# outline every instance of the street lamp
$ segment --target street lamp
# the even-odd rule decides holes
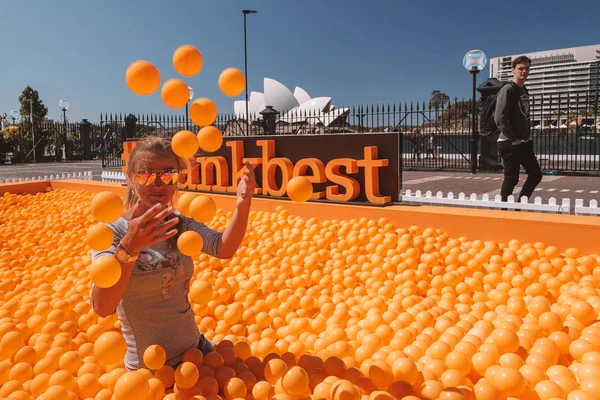
[[[189,130],[189,103],[192,99],[194,95],[194,91],[192,87],[188,86],[189,94],[189,98],[187,103],[186,104],[186,130]]]
[[[466,53],[463,59],[463,67],[473,75],[472,100],[472,125],[471,148],[471,170],[472,174],[476,174],[477,166],[477,144],[479,137],[477,128],[476,111],[476,75],[487,65],[487,58],[484,52],[480,50],[471,50]]]
[[[247,61],[247,55],[246,32],[246,16],[249,14],[256,14],[257,12],[253,10],[249,10],[245,9],[247,10],[242,10],[244,17],[244,45],[245,67],[245,91],[246,111],[246,115],[247,135],[251,134],[250,133],[249,114],[248,97],[248,84]]]
[[[66,112],[69,108],[69,104],[67,100],[61,99],[59,102],[59,107],[63,112],[64,134],[63,140],[62,157],[63,161],[66,161],[66,154],[67,130],[67,121]]]

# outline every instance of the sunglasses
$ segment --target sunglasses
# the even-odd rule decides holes
[[[175,169],[167,169],[160,171],[155,171],[143,170],[136,173],[135,178],[137,183],[144,186],[149,186],[153,184],[158,176],[161,182],[166,185],[173,185],[177,183],[179,179],[179,171]]]

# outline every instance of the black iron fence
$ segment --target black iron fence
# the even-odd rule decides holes
[[[225,136],[268,135],[300,135],[387,132],[396,132],[402,134],[403,164],[405,169],[440,170],[467,170],[471,169],[470,142],[472,135],[471,122],[472,114],[471,100],[454,99],[439,103],[402,103],[328,108],[317,110],[295,110],[285,113],[269,109],[274,118],[269,119],[269,113],[251,115],[249,121],[235,114],[220,114],[214,124]],[[32,129],[28,121],[7,126],[0,132],[0,158],[12,157],[12,162],[32,162],[35,137],[35,161],[73,160],[102,158],[103,167],[120,167],[123,142],[128,139],[154,135],[170,138],[178,131],[187,128],[195,132],[199,129],[184,115],[140,115],[103,113],[99,123],[92,124],[84,120],[79,123],[45,121]],[[531,133],[542,169],[550,173],[575,173],[600,175],[600,122],[597,95],[586,92],[573,92],[531,97]],[[501,169],[496,148],[497,133],[484,132],[479,136],[478,169],[492,171]]]
[[[294,110],[283,114],[271,109],[269,113],[250,115],[249,121],[233,114],[220,114],[214,124],[225,136],[300,135],[352,133],[397,132],[402,135],[403,163],[405,169],[467,170],[471,168],[470,144],[472,133],[471,123],[472,113],[471,100],[460,100],[456,98],[440,104],[408,103],[328,108],[324,110]],[[531,134],[542,169],[550,173],[577,173],[600,174],[600,122],[597,96],[584,92],[531,97]],[[195,132],[199,129],[189,122],[184,115],[124,115],[102,114],[101,119],[103,167],[121,167],[122,142],[128,138],[137,138],[149,135],[172,137],[177,131],[188,128]],[[496,148],[497,132],[480,134],[478,169],[492,171],[502,169]],[[482,107],[478,99],[478,109]],[[271,121],[267,115],[273,115]]]
[[[75,161],[87,159],[95,159],[99,157],[101,132],[99,124],[93,124],[85,120],[77,123],[47,120],[32,124],[28,121],[22,121],[18,123],[4,124],[0,134],[0,164],[15,163],[65,161]]]

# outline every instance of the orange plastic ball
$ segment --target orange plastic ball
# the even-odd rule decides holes
[[[303,176],[297,176],[291,179],[290,179],[287,185],[287,191],[288,197],[292,200],[296,202],[305,202],[309,200],[313,194],[313,188],[312,184],[308,178]]]
[[[203,195],[199,195],[192,200],[189,206],[189,211],[192,218],[198,222],[207,223],[211,221],[214,217],[216,215],[217,209],[216,205],[214,201],[211,197]]]
[[[116,193],[108,191],[103,191],[96,194],[91,200],[90,209],[92,215],[98,222],[110,223],[114,222],[120,218],[124,209],[124,205],[122,200]]]
[[[137,371],[129,371],[122,374],[115,383],[114,390],[114,396],[115,400],[147,400],[150,390],[148,381],[143,374]]]
[[[199,372],[197,366],[190,362],[184,362],[178,366],[175,372],[174,376],[176,384],[180,387],[184,389],[188,389],[194,386],[198,380],[199,376]]]
[[[127,349],[127,344],[122,334],[116,331],[109,331],[104,333],[98,338],[94,344],[94,355],[98,361],[108,366],[117,364],[124,359]]]
[[[93,250],[98,251],[102,251],[107,249],[113,244],[114,238],[114,234],[110,227],[104,224],[100,223],[90,227],[87,232],[86,236],[86,240],[88,244]]]
[[[286,372],[282,378],[281,384],[284,390],[288,393],[292,395],[299,396],[305,394],[309,387],[309,378],[307,372],[302,368],[297,366],[293,366]]]
[[[118,282],[121,277],[121,265],[113,256],[100,256],[92,263],[89,269],[90,278],[95,285],[102,288],[106,288],[114,286]]]
[[[163,347],[159,345],[150,345],[145,351],[143,356],[143,360],[146,367],[152,370],[158,370],[164,366],[166,361],[166,353]]]
[[[197,153],[199,147],[198,142],[196,135],[192,132],[188,130],[181,130],[174,135],[171,141],[171,146],[174,153],[180,157],[185,158],[189,158],[193,156]]]
[[[184,107],[188,103],[190,96],[189,89],[185,82],[179,79],[168,79],[163,85],[161,91],[161,97],[166,106],[174,109],[178,109]]]
[[[194,193],[189,193],[189,192],[181,195],[177,200],[177,208],[181,214],[185,216],[186,217],[191,218],[191,216],[189,212],[189,206],[194,198],[198,196],[198,194]]]
[[[221,131],[217,128],[213,126],[205,126],[198,132],[197,136],[199,147],[203,150],[207,152],[213,152],[217,151],[221,147],[223,143],[223,139]]]
[[[198,49],[191,45],[182,45],[176,49],[173,55],[173,65],[176,71],[181,75],[185,77],[192,77],[201,71],[203,64],[203,59],[202,55]]]
[[[160,74],[157,68],[150,62],[143,60],[133,62],[129,65],[126,71],[126,77],[125,77],[127,85],[131,91],[140,96],[148,96],[154,93],[160,87]]]
[[[214,102],[207,98],[198,98],[191,103],[189,110],[190,118],[195,125],[204,127],[212,125],[216,119],[218,114],[218,110]]]
[[[211,284],[205,281],[201,280],[195,280],[190,287],[189,294],[190,298],[195,304],[204,305],[213,299],[214,293],[213,288]]]
[[[187,256],[196,256],[202,252],[203,240],[199,233],[192,231],[186,231],[180,235],[177,241],[177,247],[181,253]]]
[[[239,69],[235,68],[227,68],[220,74],[218,82],[219,87],[225,96],[234,97],[240,95],[244,91],[245,85],[245,78],[243,73]]]

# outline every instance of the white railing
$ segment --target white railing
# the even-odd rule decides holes
[[[34,177],[18,178],[9,178],[4,180],[0,179],[0,184],[5,183],[15,183],[32,181],[51,180],[72,179],[93,180],[93,175],[92,171],[84,171],[86,172],[68,173],[64,174],[48,175]]]
[[[445,195],[441,192],[438,192],[434,195],[430,190],[424,193],[419,190],[413,192],[407,189],[401,197],[402,202],[424,204],[479,208],[492,209],[523,210],[537,212],[545,212],[567,214],[571,213],[571,199],[565,197],[559,204],[553,196],[546,203],[539,197],[534,198],[532,203],[525,197],[521,198],[520,202],[516,202],[514,196],[509,196],[507,202],[501,202],[501,195],[497,195],[492,198],[486,194],[479,196],[475,193],[468,196],[463,193],[459,193],[457,198],[451,191]]]
[[[584,206],[584,200],[580,199],[576,199],[575,202],[574,213],[577,215],[595,215],[600,216],[600,207],[598,207],[598,200],[589,200],[589,206]]]
[[[101,176],[102,181],[105,182],[125,182],[126,178],[126,176],[124,172],[114,171],[102,171]]]

